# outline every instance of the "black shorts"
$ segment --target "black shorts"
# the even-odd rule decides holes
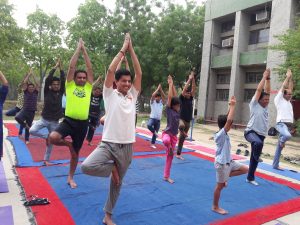
[[[74,150],[78,153],[79,153],[86,135],[88,126],[88,120],[75,120],[71,118],[67,117],[64,118],[64,119],[55,130],[57,132],[62,135],[62,138],[64,138],[68,136],[70,136],[72,140]]]

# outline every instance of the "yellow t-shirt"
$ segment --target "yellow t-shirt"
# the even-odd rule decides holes
[[[69,81],[71,82],[66,81],[66,86],[65,84],[66,92],[66,106],[65,115],[73,119],[80,120],[87,120],[88,118],[90,102],[91,94],[92,90],[92,86],[91,84],[87,82],[84,86],[77,86],[74,81],[75,80]]]

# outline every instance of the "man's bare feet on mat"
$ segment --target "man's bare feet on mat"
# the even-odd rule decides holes
[[[217,207],[212,207],[212,211],[213,211],[222,215],[224,215],[228,214],[228,211],[225,210],[221,208]]]
[[[172,184],[176,181],[172,180],[169,176],[167,179],[165,176],[164,181],[170,182],[168,183]]]
[[[68,178],[68,182],[67,180],[68,186],[69,184],[72,189],[78,188],[77,187],[77,185],[73,179]]]
[[[185,160],[184,159],[181,155],[176,155],[176,158],[181,160]]]
[[[112,215],[111,214],[106,212],[105,215],[105,216],[102,221],[104,223],[102,224],[111,225],[116,225],[112,220]]]
[[[120,179],[118,171],[116,166],[115,164],[112,170],[112,178],[113,182],[117,185],[120,185]]]

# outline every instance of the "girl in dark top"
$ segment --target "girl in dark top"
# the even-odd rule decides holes
[[[167,117],[167,126],[165,130],[164,130],[162,134],[162,138],[163,144],[167,147],[166,156],[166,163],[164,171],[164,180],[172,184],[175,181],[170,178],[170,171],[173,158],[173,151],[175,148],[177,140],[178,129],[179,125],[179,121],[180,115],[179,116],[180,106],[180,102],[175,89],[171,75],[168,76],[168,81],[169,87],[167,105],[166,109]]]

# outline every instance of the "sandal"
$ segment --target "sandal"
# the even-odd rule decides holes
[[[48,198],[37,198],[37,196],[31,196],[31,199],[27,201],[24,202],[24,206],[30,206],[39,205],[43,205],[50,204],[50,200],[49,202]]]

